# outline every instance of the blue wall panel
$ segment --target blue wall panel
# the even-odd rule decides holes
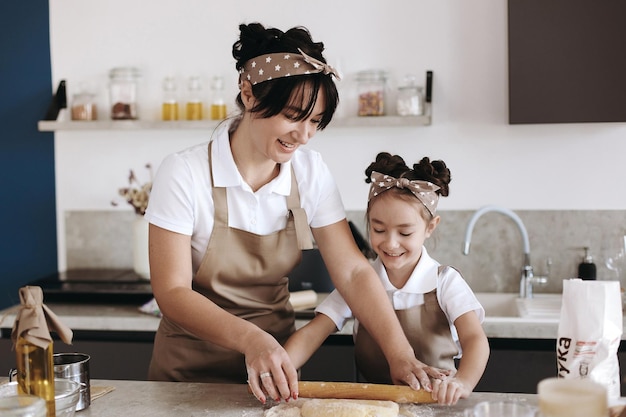
[[[38,132],[36,123],[43,118],[52,95],[49,32],[49,11],[48,0],[0,1],[0,191],[1,195],[0,210],[0,309],[19,302],[18,289],[25,284],[43,276],[57,272],[57,241],[55,200],[54,135],[50,132]]]

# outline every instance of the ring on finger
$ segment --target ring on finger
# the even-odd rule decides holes
[[[261,372],[260,375],[259,375],[261,379],[269,377],[271,377],[271,373],[269,372]]]

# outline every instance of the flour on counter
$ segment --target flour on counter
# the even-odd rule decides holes
[[[435,412],[432,407],[424,404],[404,404],[400,406],[400,410],[399,417],[435,417]]]
[[[338,417],[398,417],[399,407],[397,403],[390,401],[362,400],[332,399],[297,399],[299,400],[287,403],[282,403],[266,411],[263,417],[325,417],[329,416]]]

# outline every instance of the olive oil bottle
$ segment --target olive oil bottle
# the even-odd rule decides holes
[[[53,342],[49,342],[48,346],[44,348],[34,345],[22,337],[18,337],[15,347],[17,358],[17,370],[18,392],[22,394],[28,394],[38,396],[46,401],[47,417],[55,417],[55,396],[53,354]]]
[[[58,318],[48,307],[43,304],[43,292],[40,286],[26,286],[19,289],[21,305],[17,315],[11,335],[16,354],[18,393],[38,396],[46,401],[47,411],[47,417],[56,417],[55,402],[54,372],[53,355],[53,343],[50,330],[54,330],[66,344],[71,344],[73,334],[71,330],[62,324]]]

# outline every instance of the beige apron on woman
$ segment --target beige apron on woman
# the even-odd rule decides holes
[[[416,358],[427,365],[444,369],[455,370],[454,356],[458,354],[458,347],[453,339],[447,318],[437,300],[436,289],[424,295],[424,304],[406,309],[396,310],[396,314],[407,338],[414,350]],[[392,384],[388,363],[381,349],[360,322],[355,340],[355,356],[357,367],[369,383],[383,383]]]
[[[226,188],[211,186],[215,209],[215,222],[206,252],[192,283],[193,289],[203,295],[228,312],[253,323],[274,336],[282,345],[295,330],[293,309],[289,302],[288,275],[301,259],[301,249],[311,249],[312,243],[305,212],[301,209],[297,183],[292,169],[291,176],[291,194],[286,198],[289,212],[286,229],[267,235],[259,235],[238,229],[228,227],[228,216]],[[244,355],[236,351],[226,349],[207,341],[201,340],[164,316],[157,331],[149,375],[150,380],[208,382],[245,383],[247,379]],[[211,169],[211,144],[209,144],[209,164]]]

